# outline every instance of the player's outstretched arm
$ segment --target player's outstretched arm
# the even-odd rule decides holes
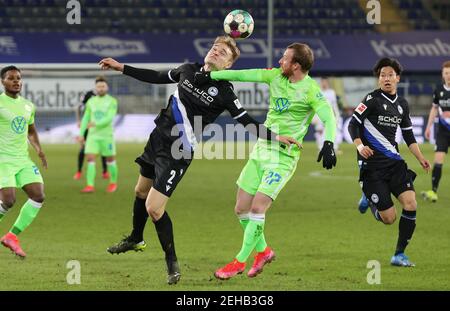
[[[258,137],[263,139],[277,141],[288,146],[292,144],[297,145],[301,150],[302,146],[298,141],[291,137],[286,136],[278,135],[267,128],[264,124],[260,123],[254,119],[245,111],[243,112],[239,118],[235,119],[240,123],[245,126],[248,131]]]
[[[33,123],[28,128],[28,139],[30,143],[33,147],[37,153],[42,162],[44,168],[47,169],[48,165],[47,164],[47,160],[45,155],[40,144],[39,137],[36,129]]]
[[[106,70],[113,70],[122,72],[124,74],[134,78],[143,82],[151,83],[156,84],[166,84],[175,83],[176,81],[171,80],[169,75],[169,71],[157,71],[149,69],[145,69],[137,68],[117,62],[117,61],[111,58],[104,58],[99,63],[101,69]]]
[[[199,72],[195,74],[194,80],[194,84],[200,86],[208,83],[212,80],[240,81],[243,82],[260,82],[269,83],[275,76],[279,74],[279,69],[246,69],[244,70],[223,70],[207,72]]]

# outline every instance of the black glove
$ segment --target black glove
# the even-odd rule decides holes
[[[202,86],[212,81],[210,74],[210,72],[196,72],[194,76],[194,85],[197,86]]]
[[[321,161],[323,156],[323,167],[327,169],[332,169],[333,166],[336,166],[337,160],[333,146],[333,142],[327,141],[325,141],[321,150],[319,153],[318,157],[317,162]]]

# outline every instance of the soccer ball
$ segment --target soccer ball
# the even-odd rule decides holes
[[[254,22],[252,17],[247,11],[241,10],[232,10],[226,17],[224,21],[224,30],[226,34],[235,39],[243,39],[249,37],[252,33],[254,29]]]

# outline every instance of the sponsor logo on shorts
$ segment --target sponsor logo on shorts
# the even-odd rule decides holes
[[[270,185],[275,182],[276,183],[280,182],[282,176],[277,173],[272,171],[271,170],[267,176],[266,175],[265,182]]]
[[[34,166],[32,166],[33,171],[35,175],[40,175],[40,171],[39,171],[38,167]]]
[[[371,197],[371,201],[376,204],[377,203],[379,202],[379,198],[377,194],[372,194]]]
[[[11,127],[14,132],[18,134],[21,134],[25,132],[26,128],[26,122],[25,118],[21,116],[18,116],[14,118],[11,123]]]

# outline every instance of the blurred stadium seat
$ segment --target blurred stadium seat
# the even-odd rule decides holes
[[[211,35],[221,31],[221,25],[223,18],[227,12],[236,7],[250,7],[249,11],[255,19],[256,24],[264,27],[259,27],[260,34],[265,34],[265,29],[267,14],[267,0],[233,0],[229,1],[209,0],[81,0],[83,24],[77,27],[77,32],[150,33],[185,33],[187,23],[191,32],[198,34]],[[366,15],[357,0],[276,0],[274,9],[275,25],[274,31],[275,35],[310,34],[326,34],[365,33],[378,32],[375,27],[366,23]],[[56,21],[51,19],[66,12],[66,0],[0,0],[0,32],[28,32],[38,30],[46,32],[62,32],[73,31],[64,20]],[[442,27],[439,18],[442,6],[424,5],[424,1],[418,0],[392,0],[405,19],[404,23],[411,29],[430,30],[436,30]],[[27,18],[32,18],[32,20],[23,20]]]

